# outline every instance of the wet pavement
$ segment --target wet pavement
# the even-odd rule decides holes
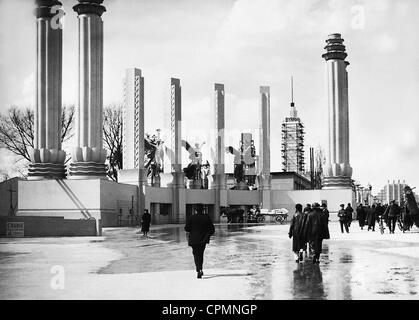
[[[196,279],[191,248],[187,246],[183,225],[152,226],[149,237],[143,237],[137,228],[104,228],[103,237],[47,238],[0,239],[0,299],[43,298],[68,299],[110,299],[114,298],[133,299],[215,299],[334,299],[339,300],[362,299],[419,299],[419,233],[417,229],[409,233],[383,234],[361,230],[354,225],[349,234],[341,234],[337,223],[330,222],[331,239],[324,241],[319,266],[307,258],[303,263],[295,263],[291,248],[291,241],[288,237],[288,225],[217,225],[215,234],[205,252],[203,279]],[[51,275],[50,267],[57,264],[65,266],[67,286],[63,292],[52,291],[49,287]],[[196,293],[185,294],[197,285]]]
[[[217,226],[215,235],[205,251],[204,269],[247,270],[250,277],[249,299],[401,299],[418,299],[419,271],[419,257],[411,254],[419,251],[419,233],[399,234],[395,242],[396,235],[382,235],[377,232],[369,232],[354,226],[350,234],[341,235],[337,223],[330,223],[332,235],[331,240],[325,240],[319,265],[313,264],[308,257],[303,263],[295,263],[291,248],[291,240],[287,237],[288,225],[271,225],[257,226],[229,225]],[[107,229],[104,246],[114,249],[120,248],[125,257],[111,263],[106,267],[101,269],[99,273],[131,273],[181,270],[193,268],[193,259],[190,247],[186,250],[187,244],[183,226],[168,226],[152,230],[149,237],[145,238],[134,231],[121,233],[118,229]],[[121,243],[136,241],[136,246],[126,246],[122,249]],[[358,239],[360,235],[366,235],[369,239]]]

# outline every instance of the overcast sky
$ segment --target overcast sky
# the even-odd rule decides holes
[[[225,84],[227,129],[255,132],[258,127],[259,85],[271,86],[271,171],[281,171],[281,139],[280,124],[289,113],[290,91],[290,76],[294,75],[294,98],[299,115],[306,126],[306,146],[327,148],[327,107],[325,63],[321,56],[327,35],[331,33],[341,33],[348,52],[350,135],[350,161],[354,171],[353,178],[364,184],[371,183],[376,193],[389,180],[404,179],[413,186],[419,186],[419,36],[419,0],[370,0],[366,1],[302,0],[289,1],[271,0],[210,0],[155,0],[151,1],[105,0],[107,11],[103,14],[104,26],[104,105],[122,102],[124,73],[126,68],[137,67],[141,69],[145,78],[146,130],[150,132],[158,128],[169,128],[169,93],[170,77],[180,77],[182,88],[183,128],[185,136],[192,142],[205,139],[198,136],[197,130],[209,131],[211,127],[211,111],[214,82]],[[33,15],[33,0],[0,0],[0,112],[4,112],[12,105],[33,105],[35,82],[35,19]],[[77,2],[64,0],[65,19],[64,28],[63,103],[75,104],[77,96],[77,17],[71,7]],[[227,143],[237,147],[239,136]]]

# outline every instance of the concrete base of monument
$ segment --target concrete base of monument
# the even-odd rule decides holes
[[[101,227],[118,226],[120,220],[125,218],[131,215],[130,208],[137,205],[137,186],[122,184],[107,180],[99,179],[73,180],[58,180],[18,181],[18,207],[17,216],[56,217],[61,217],[65,219],[73,219],[95,220],[100,223],[98,229],[98,234]]]
[[[143,182],[147,181],[146,175],[146,171],[144,168],[141,172],[139,169],[124,169],[122,170],[118,170],[118,182],[121,183],[135,185],[139,185],[139,182]]]
[[[28,180],[32,180],[53,179],[64,179],[66,176],[66,170],[64,164],[49,163],[30,163],[28,170]]]
[[[11,238],[20,237],[43,237],[66,236],[100,236],[102,233],[102,229],[100,225],[100,220],[92,219],[64,219],[64,217],[46,216],[0,216],[0,237],[7,237]]]
[[[352,187],[352,181],[351,177],[347,176],[330,176],[328,177],[324,177],[323,182],[323,189],[351,189]]]
[[[303,190],[281,191],[271,191],[271,209],[277,209],[284,208],[288,210],[291,216],[295,211],[295,204],[300,203],[304,208],[307,203],[312,204],[316,202],[320,204],[327,203],[327,206],[330,213],[330,220],[337,220],[337,213],[340,208],[340,204],[345,204],[345,208],[349,202],[353,207],[355,204],[355,194],[352,189],[321,189],[316,190]]]

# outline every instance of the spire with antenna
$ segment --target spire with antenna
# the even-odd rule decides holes
[[[291,76],[291,102],[290,107],[291,105],[290,116],[293,118],[297,118],[297,111],[295,107],[293,96],[293,76]]]
[[[293,76],[291,76],[291,107],[294,107],[293,94]]]

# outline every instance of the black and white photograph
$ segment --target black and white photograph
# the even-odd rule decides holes
[[[0,300],[133,300],[160,301],[151,319],[194,319],[240,316],[249,318],[263,311],[262,301],[332,300],[336,301],[383,300],[388,301],[419,300],[419,0],[0,0]],[[141,305],[142,314],[148,305]]]

